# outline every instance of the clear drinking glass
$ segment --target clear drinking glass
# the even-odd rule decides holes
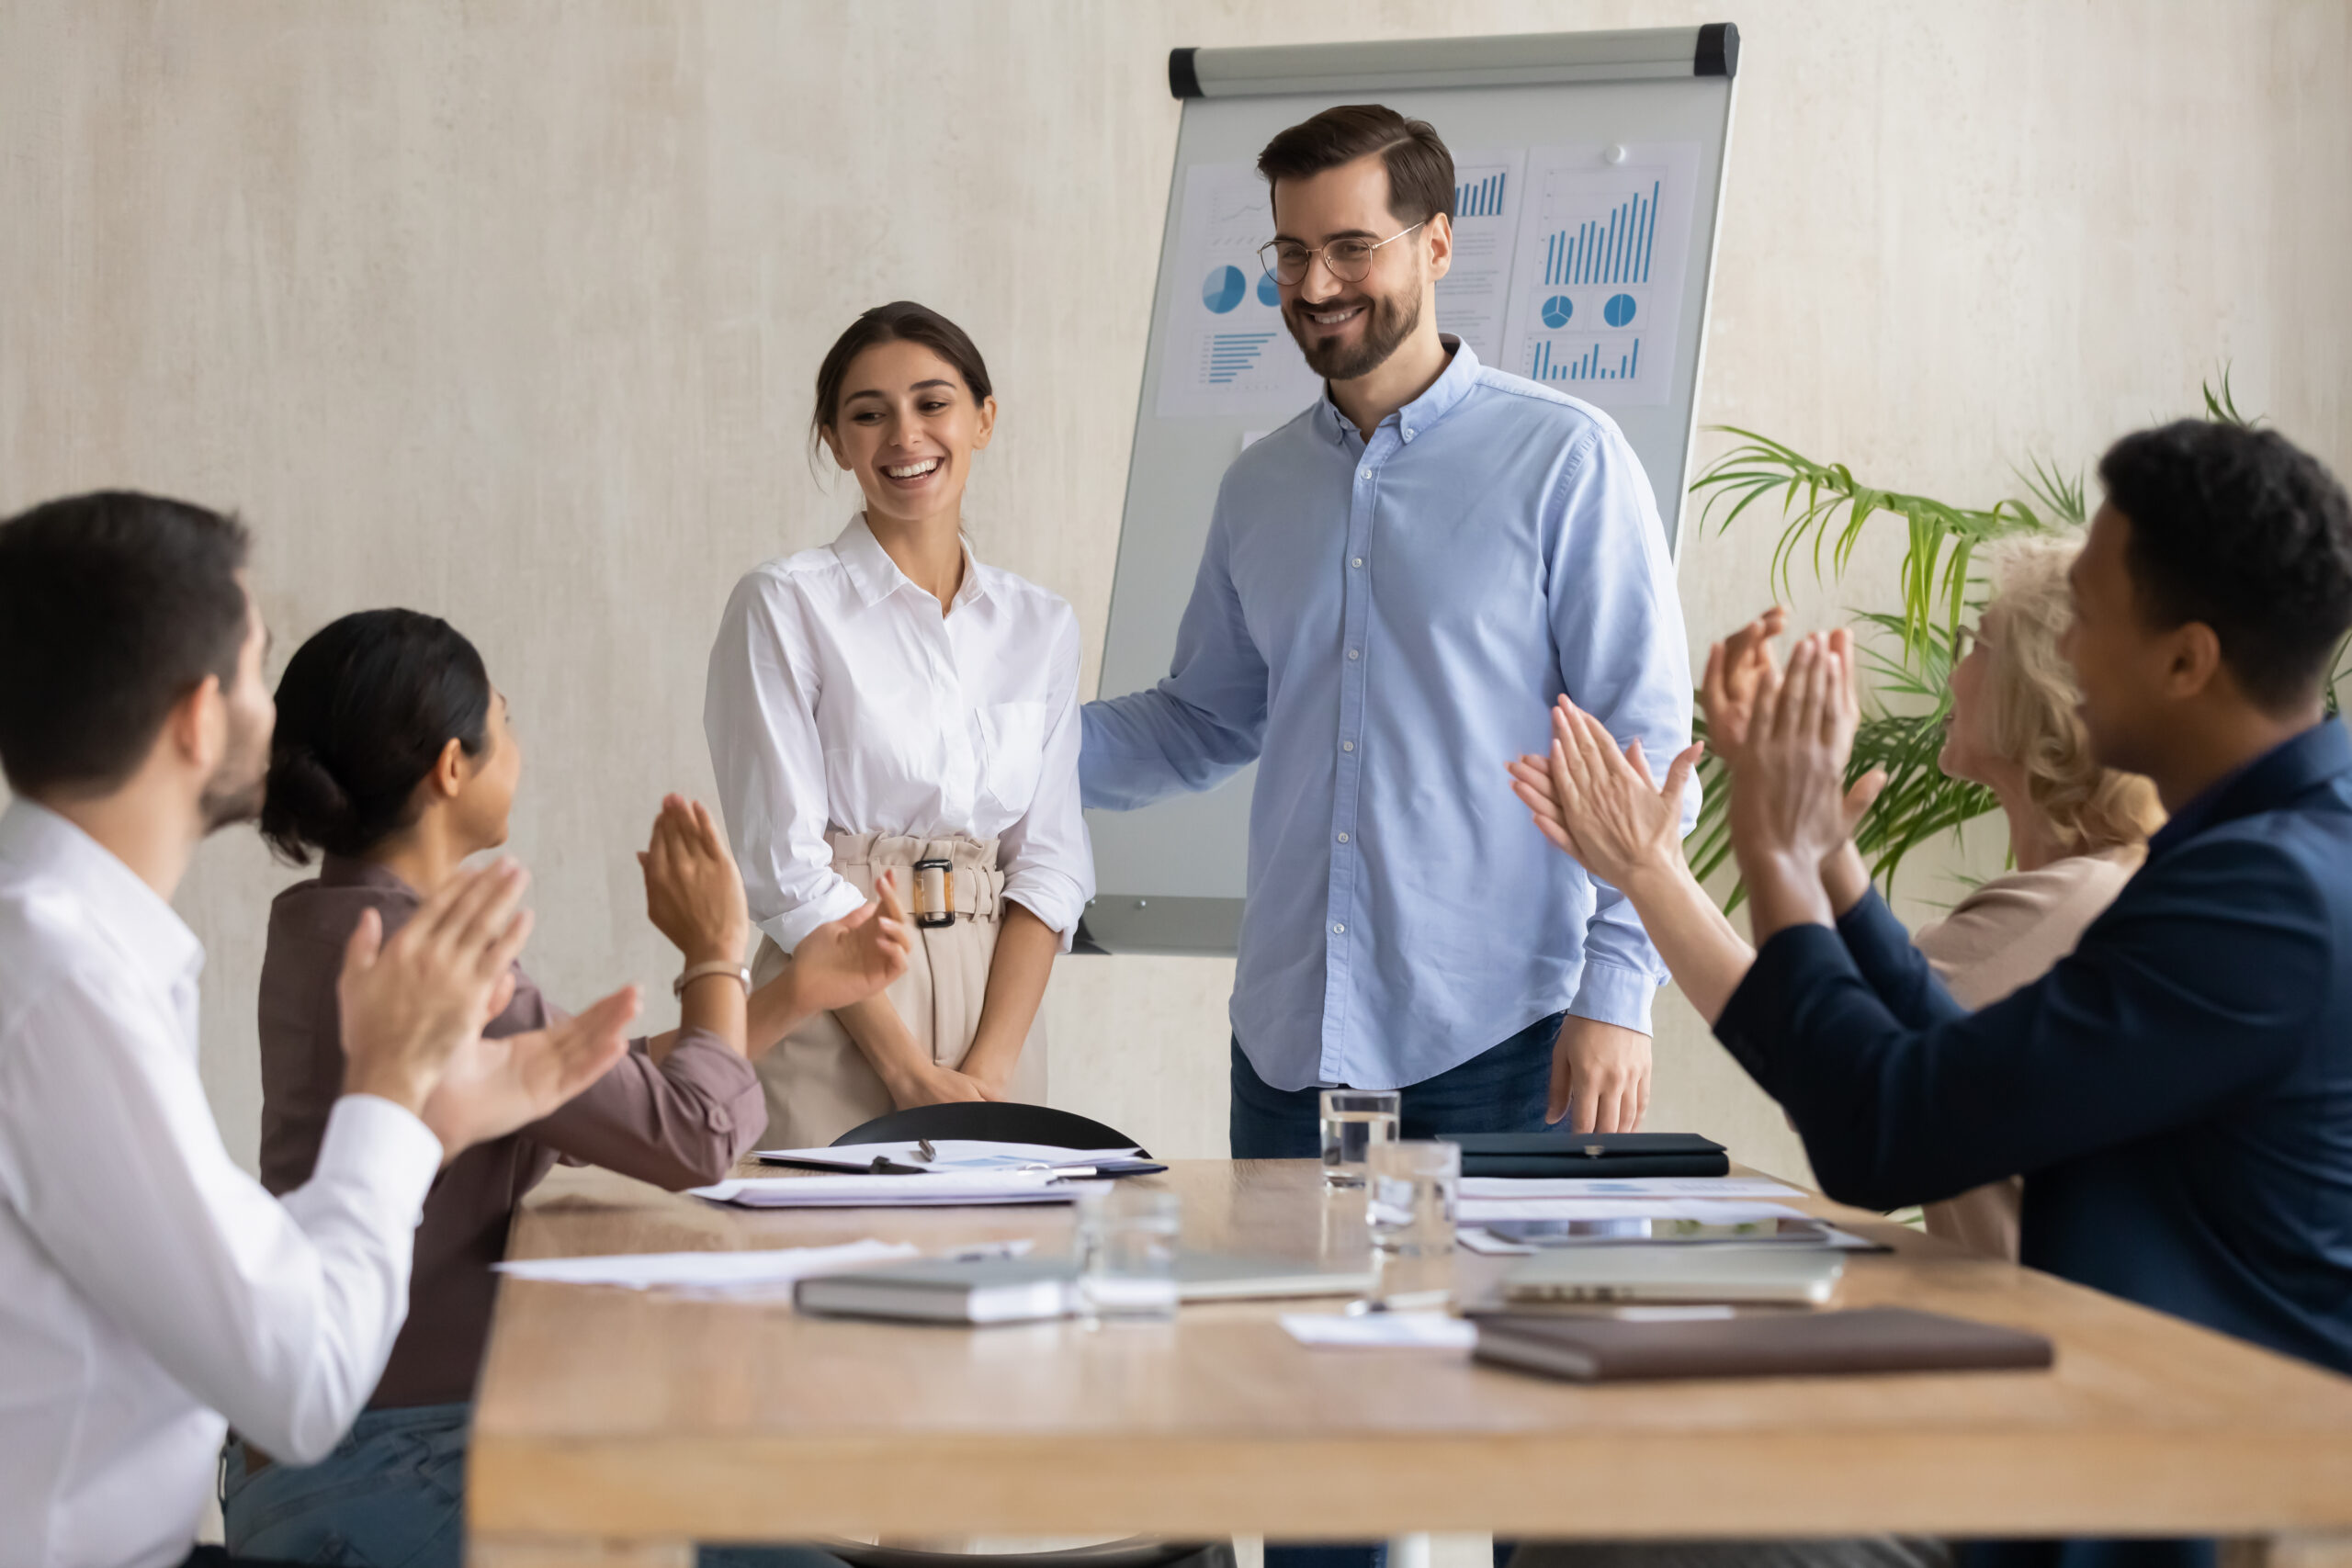
[[[1330,1088],[1320,1094],[1323,1177],[1326,1188],[1352,1189],[1364,1185],[1367,1151],[1396,1141],[1400,1109],[1399,1092]]]
[[[1372,1300],[1389,1308],[1443,1305],[1453,1293],[1456,1201],[1460,1178],[1460,1146],[1450,1142],[1391,1142],[1371,1149],[1367,1163],[1366,1217],[1379,1269]]]
[[[1076,1250],[1079,1268],[1077,1299],[1080,1315],[1090,1328],[1107,1323],[1163,1323],[1174,1318],[1179,1304],[1175,1264],[1182,1223],[1181,1197],[1177,1192],[1124,1182],[1110,1184],[1108,1192],[1086,1194],[1079,1206]]]

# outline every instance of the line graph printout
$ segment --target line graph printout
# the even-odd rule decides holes
[[[1695,143],[1632,144],[1611,164],[1603,144],[1529,149],[1526,154],[1525,197],[1512,266],[1504,368],[1600,405],[1662,405],[1668,398],[1679,320],[1699,149]]]
[[[1274,231],[1266,185],[1250,162],[1189,166],[1179,220],[1178,287],[1170,288],[1157,400],[1160,416],[1290,415],[1314,400],[1320,393],[1321,380],[1308,368],[1280,314],[1278,291],[1256,254]]]
[[[1464,151],[1455,158],[1455,209],[1453,224],[1454,253],[1449,272],[1437,285],[1437,315],[1440,328],[1461,337],[1486,364],[1498,365],[1507,328],[1516,236],[1520,221],[1525,150]]]

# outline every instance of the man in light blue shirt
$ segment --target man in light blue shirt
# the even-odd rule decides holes
[[[1080,773],[1087,806],[1121,810],[1216,784],[1255,759],[1247,900],[1234,998],[1232,1152],[1238,1157],[1311,1156],[1317,1151],[1317,1086],[1402,1088],[1406,1137],[1455,1131],[1632,1130],[1648,1097],[1651,1000],[1666,972],[1628,902],[1550,853],[1509,789],[1508,761],[1548,746],[1552,699],[1562,692],[1659,760],[1689,744],[1691,684],[1673,571],[1647,478],[1613,421],[1574,398],[1490,367],[1435,325],[1435,288],[1452,261],[1453,163],[1433,130],[1381,107],[1333,108],[1275,137],[1258,164],[1271,183],[1277,236],[1265,253],[1290,330],[1328,386],[1325,398],[1242,454],[1226,475],[1169,677],[1152,690],[1087,705]]]

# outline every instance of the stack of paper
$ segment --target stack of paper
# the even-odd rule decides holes
[[[776,1291],[804,1278],[916,1257],[914,1247],[869,1239],[838,1246],[750,1251],[703,1251],[580,1257],[500,1262],[493,1269],[519,1280],[615,1286],[635,1290],[663,1289],[714,1295],[757,1294]]]
[[[1050,1170],[982,1171],[901,1175],[835,1176],[765,1179],[737,1179],[690,1190],[693,1195],[715,1201],[758,1208],[951,1206],[1070,1202],[1078,1189]]]
[[[1492,1220],[1605,1217],[1608,1211],[1592,1208],[1600,1201],[1622,1204],[1628,1200],[1652,1204],[1660,1201],[1778,1199],[1801,1196],[1796,1190],[1767,1178],[1548,1179],[1464,1178],[1459,1186],[1457,1218],[1465,1224]]]

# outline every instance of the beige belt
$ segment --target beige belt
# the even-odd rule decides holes
[[[897,870],[902,900],[919,923],[945,924],[957,918],[993,923],[1001,919],[1004,877],[998,866],[1000,841],[962,837],[923,838],[891,833],[828,834],[834,871],[871,896],[877,874],[884,869]]]

